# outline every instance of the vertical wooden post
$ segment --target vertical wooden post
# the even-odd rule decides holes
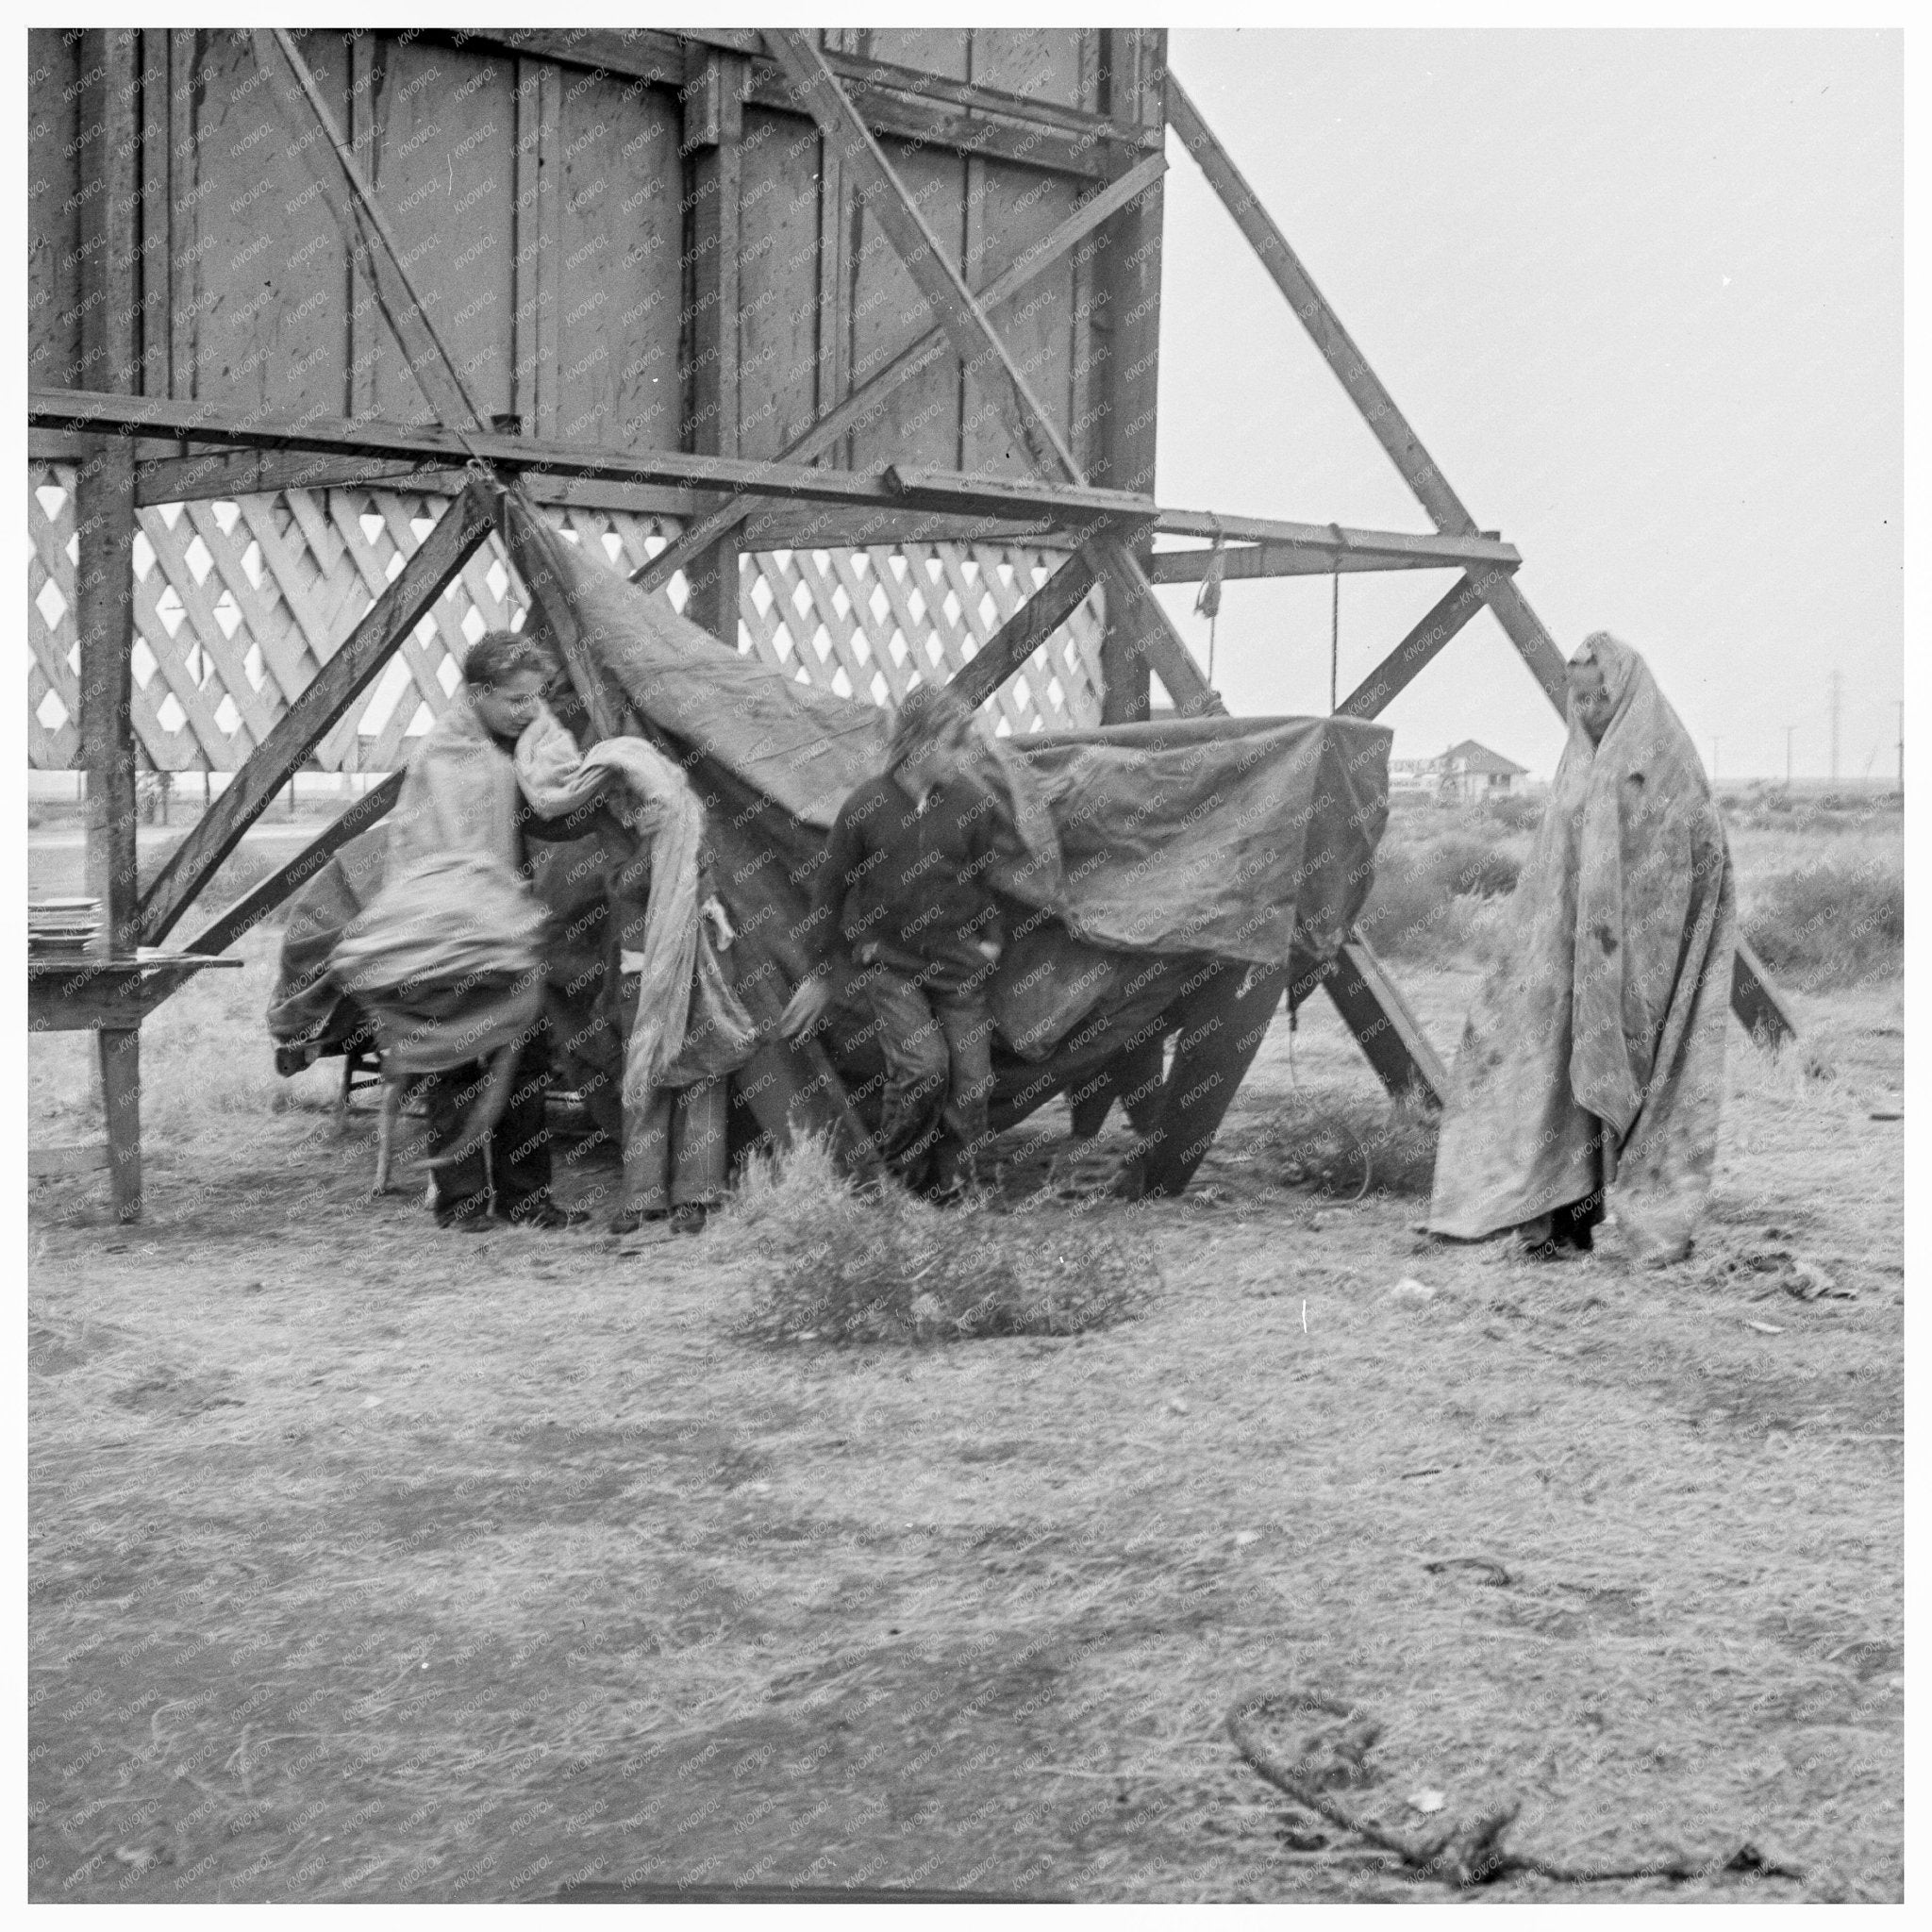
[[[196,394],[196,325],[199,314],[199,258],[192,242],[197,225],[188,198],[200,175],[193,101],[200,35],[196,29],[168,29],[168,89],[160,100],[150,105],[158,121],[164,113],[169,155],[167,202],[161,216],[167,223],[171,251],[167,313],[154,320],[166,331],[169,345],[167,394],[188,400]]]
[[[110,1195],[117,1222],[132,1222],[141,1219],[143,1191],[140,1121],[140,1034],[137,1028],[101,1029],[94,1035],[109,1156]]]
[[[513,407],[521,418],[523,433],[535,437],[554,436],[558,423],[560,330],[559,280],[561,87],[556,63],[537,59],[517,61],[513,194],[515,209]]]
[[[820,141],[820,190],[816,399],[815,414],[823,418],[845,400],[851,381],[850,290],[850,221],[841,163],[836,142],[822,134]],[[846,29],[826,29],[826,46],[841,47]],[[842,464],[846,448],[842,446],[832,453],[831,461]]]
[[[1152,494],[1155,479],[1163,192],[1149,191],[1101,229],[1094,278],[1094,324],[1090,407],[1098,411],[1091,479],[1097,485]],[[1111,27],[1101,31],[1101,108],[1118,120],[1135,124],[1164,114],[1165,31]],[[1104,684],[1102,723],[1109,724],[1144,721],[1149,714],[1151,683],[1144,637],[1150,619],[1138,599],[1114,593],[1108,598],[1101,655]],[[1144,571],[1152,555],[1151,531],[1136,551]]]
[[[137,801],[132,715],[134,451],[129,438],[101,438],[76,467],[75,505],[78,541],[75,600],[80,659],[78,732],[87,789],[85,827],[87,888],[103,904],[105,949],[110,957],[130,957],[138,945]],[[82,385],[120,393],[133,392],[141,376],[137,330],[137,188],[141,138],[135,31],[88,30],[82,69],[91,78],[82,110],[83,130],[95,132],[82,146]],[[141,1204],[138,1032],[102,1030],[97,1041],[116,1214],[122,1220],[138,1219]]]
[[[346,411],[352,419],[378,412],[377,360],[390,335],[373,284],[358,273],[355,249],[344,249],[347,282],[349,361]],[[383,77],[377,65],[380,50],[375,36],[365,30],[353,33],[349,42],[349,87],[345,133],[360,166],[372,180],[377,168],[375,98]]]
[[[686,340],[691,359],[689,447],[696,454],[729,456],[740,454],[739,294],[742,104],[748,63],[741,56],[688,43],[682,140],[691,218],[687,232],[689,317]],[[689,617],[736,650],[740,619],[739,549],[735,531],[728,533],[689,565]]]

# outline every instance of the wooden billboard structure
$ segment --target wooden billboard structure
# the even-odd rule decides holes
[[[89,886],[106,906],[104,956],[86,973],[31,978],[35,1022],[99,1031],[119,1209],[139,1212],[138,1030],[141,1015],[273,909],[394,802],[397,768],[449,692],[465,642],[521,609],[495,518],[506,489],[729,643],[844,693],[888,702],[919,678],[953,677],[1008,731],[1144,720],[1156,678],[1181,716],[1224,709],[1150,588],[1218,573],[1234,577],[1424,569],[1456,573],[1452,587],[1338,709],[1373,719],[1486,607],[1560,709],[1564,659],[1515,583],[1516,549],[1475,525],[1166,64],[1164,33],[1131,29],[255,32],[36,30],[31,42],[29,757],[86,772]],[[1202,170],[1422,504],[1434,530],[1397,534],[1163,508],[1153,499],[1163,175],[1169,129]],[[175,953],[158,952],[262,808],[303,769],[389,773],[301,855]],[[1385,1083],[1441,1094],[1443,1069],[1367,945],[1353,937],[1324,981]],[[152,879],[135,859],[136,765],[231,774],[227,787]],[[1733,1004],[1753,1032],[1782,1038],[1790,1025],[1748,951],[1740,950]],[[838,1076],[798,1048],[772,1124],[780,1129]],[[601,728],[615,727],[592,666],[568,666]]]

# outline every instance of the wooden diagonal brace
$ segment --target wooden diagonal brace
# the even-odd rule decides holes
[[[483,491],[472,484],[450,507],[340,650],[329,658],[248,758],[242,769],[166,862],[142,897],[140,911],[141,942],[157,945],[176,924],[248,828],[363,691],[367,689],[494,527],[492,508]]]
[[[1115,183],[1076,208],[1070,217],[975,293],[989,310],[1012,298],[1107,220],[1142,193],[1165,172],[1165,157],[1147,157]],[[778,454],[777,462],[809,462],[831,451],[853,429],[863,426],[892,394],[929,367],[948,347],[947,332],[935,326],[895,355],[889,362]],[[632,574],[631,581],[647,591],[658,590],[753,511],[757,505],[741,494],[705,516],[664,551]]]
[[[1336,715],[1368,720],[1375,718],[1459,632],[1485,604],[1480,575],[1465,575],[1411,629],[1402,641],[1336,708]]]
[[[786,71],[795,94],[851,171],[856,192],[878,222],[970,373],[989,383],[1040,475],[1083,487],[1084,476],[1059,431],[906,190],[820,52],[807,34],[794,28],[765,31],[766,45]],[[1140,564],[1121,535],[1103,531],[1090,539],[1090,552],[1113,595],[1138,606],[1146,620],[1136,642],[1184,716],[1224,710],[1155,595]]]
[[[348,142],[343,138],[287,29],[250,29],[250,41],[258,68],[267,76],[292,136],[295,150],[308,156],[313,180],[340,228],[352,259],[362,269],[418,383],[442,425],[459,438],[488,426],[441,339],[429,322],[391,227]]]
[[[225,910],[189,944],[190,953],[208,955],[222,953],[310,881],[343,844],[376,824],[391,810],[400,797],[406,774],[398,770],[348,807],[292,858]]]
[[[1463,537],[1477,533],[1474,520],[1295,254],[1177,80],[1169,73],[1167,96],[1168,119],[1401,474],[1440,531]],[[1565,658],[1512,577],[1496,571],[1481,578],[1482,596],[1556,708],[1568,715]],[[1749,1031],[1776,1044],[1796,1036],[1794,1025],[1751,948],[1740,937],[1735,954],[1733,1008]]]
[[[1096,582],[1095,569],[1083,551],[1069,556],[948,683],[974,709],[991,698],[1077,608]]]

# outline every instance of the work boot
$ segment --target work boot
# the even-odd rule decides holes
[[[584,1225],[591,1220],[590,1214],[585,1210],[565,1208],[549,1200],[543,1200],[534,1206],[513,1210],[505,1218],[511,1226],[546,1231],[561,1231]]]
[[[672,1231],[679,1236],[696,1236],[702,1234],[707,1224],[708,1211],[706,1205],[699,1203],[683,1203],[675,1207],[671,1212],[670,1221]]]
[[[620,1238],[639,1233],[647,1225],[665,1222],[670,1218],[671,1210],[663,1208],[642,1209],[625,1208],[612,1217],[608,1226],[609,1234]]]

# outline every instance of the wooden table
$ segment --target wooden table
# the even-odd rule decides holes
[[[140,1115],[139,1028],[148,1012],[195,974],[206,969],[240,969],[241,958],[142,948],[130,957],[28,954],[28,1030],[92,1030],[96,1035],[107,1129],[105,1144],[29,1151],[29,1176],[69,1174],[107,1166],[117,1220],[137,1221],[142,1208]]]

